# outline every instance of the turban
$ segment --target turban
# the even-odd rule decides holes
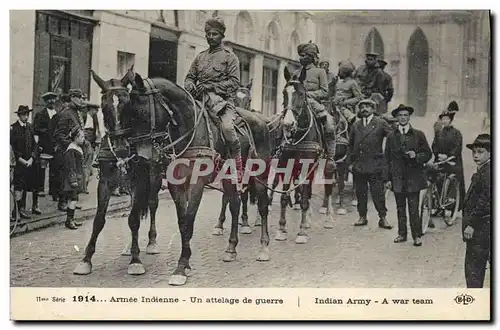
[[[353,72],[355,69],[355,67],[353,63],[349,61],[344,60],[339,62],[339,70],[342,71],[349,72]]]
[[[226,27],[224,21],[220,18],[211,18],[207,20],[205,24],[205,32],[207,32],[211,29],[213,29],[219,32],[224,35],[226,30]]]
[[[313,57],[318,57],[319,51],[319,50],[318,46],[310,41],[309,43],[305,44],[301,44],[297,47],[297,51],[299,55],[302,53],[309,55]]]

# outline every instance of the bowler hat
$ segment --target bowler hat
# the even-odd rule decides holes
[[[17,111],[15,111],[15,113],[20,114],[26,114],[32,111],[32,109],[31,109],[26,105],[21,105],[19,106]]]
[[[467,144],[466,146],[467,148],[472,150],[475,147],[490,147],[491,145],[491,138],[490,134],[479,134],[476,138],[472,144]]]
[[[58,97],[57,93],[53,92],[47,92],[45,93],[41,96],[43,100],[52,99],[52,98],[56,98]]]
[[[413,114],[414,110],[412,107],[404,105],[405,104],[400,104],[396,109],[392,110],[391,115],[394,117],[396,117],[398,112],[403,111],[408,111],[410,115]]]

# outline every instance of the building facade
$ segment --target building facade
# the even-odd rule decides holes
[[[283,78],[285,66],[291,71],[299,67],[296,51],[297,45],[311,40],[319,45],[321,59],[330,60],[332,72],[339,60],[349,59],[357,65],[362,64],[366,50],[377,50],[389,64],[386,70],[392,75],[395,89],[393,104],[406,103],[413,105],[420,116],[438,113],[454,98],[465,111],[486,113],[489,109],[489,60],[490,38],[489,15],[488,11],[422,11],[374,12],[238,11],[217,11],[199,10],[184,11],[166,10],[14,10],[10,12],[11,40],[11,115],[20,103],[31,105],[36,109],[42,106],[41,95],[49,90],[66,92],[70,88],[80,88],[90,96],[91,101],[100,103],[100,89],[90,78],[89,67],[105,79],[121,77],[130,66],[143,76],[159,76],[182,84],[195,55],[208,47],[204,37],[204,22],[214,14],[223,18],[227,26],[225,46],[232,49],[240,61],[241,81],[244,86],[252,80],[252,107],[269,116],[279,111],[285,82]]]

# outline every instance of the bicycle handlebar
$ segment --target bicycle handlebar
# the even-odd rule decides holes
[[[433,164],[434,166],[438,166],[446,163],[453,166],[456,165],[456,162],[452,162],[450,161],[456,158],[455,156],[451,156],[446,159],[445,160],[434,163]]]

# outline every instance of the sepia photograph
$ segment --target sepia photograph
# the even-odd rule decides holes
[[[11,319],[89,319],[84,307],[98,318],[141,319],[132,306],[176,306],[180,314],[163,317],[160,310],[152,309],[142,319],[171,319],[185,314],[188,305],[198,305],[194,318],[204,318],[203,305],[253,305],[249,313],[256,319],[271,319],[289,303],[303,319],[336,318],[331,308],[357,307],[338,312],[348,319],[383,308],[384,312],[373,319],[405,318],[398,310],[411,307],[423,319],[439,319],[439,309],[450,308],[450,319],[490,319],[492,232],[491,119],[492,31],[490,10],[103,10],[42,10],[10,10],[10,263]],[[107,315],[103,312],[112,302],[115,310]],[[225,319],[238,319],[228,308]]]

